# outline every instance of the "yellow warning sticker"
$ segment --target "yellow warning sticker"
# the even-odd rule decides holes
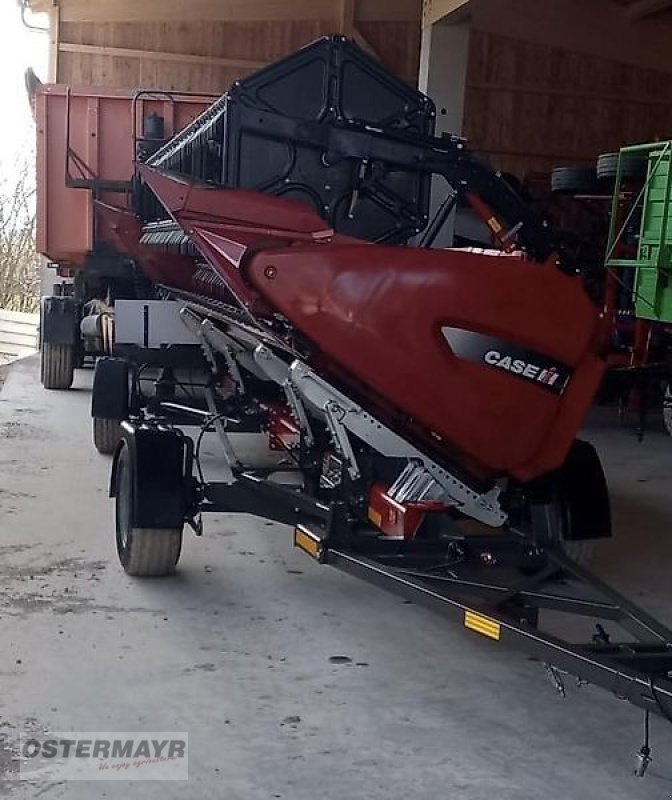
[[[466,627],[495,640],[499,640],[501,633],[501,625],[497,621],[471,611],[465,611],[464,622],[465,627]]]
[[[488,224],[492,231],[496,234],[502,231],[502,226],[499,222],[496,217],[492,217],[488,219]]]

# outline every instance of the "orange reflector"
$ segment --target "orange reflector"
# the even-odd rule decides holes
[[[301,526],[297,526],[294,532],[294,545],[315,559],[321,562],[322,556],[322,548],[320,539]]]

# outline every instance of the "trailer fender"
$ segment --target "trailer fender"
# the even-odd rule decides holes
[[[42,298],[41,307],[41,341],[51,344],[74,345],[79,341],[79,321],[81,313],[80,303],[74,297],[66,296],[52,296]]]
[[[105,357],[97,360],[94,374],[91,404],[91,418],[97,418],[121,421],[128,418],[130,408],[129,385],[129,363],[123,359]]]
[[[196,496],[193,474],[193,442],[178,430],[145,425],[138,425],[125,421],[121,425],[121,438],[114,455],[110,483],[110,497],[115,498],[118,490],[117,481],[119,459],[125,447],[131,456],[132,472],[130,501],[133,527],[144,529],[180,529],[193,510]]]

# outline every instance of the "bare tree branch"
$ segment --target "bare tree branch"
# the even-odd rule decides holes
[[[35,229],[36,225],[34,159],[30,154],[15,169],[0,176],[0,308],[34,313],[39,308],[40,280],[40,261],[35,249]]]

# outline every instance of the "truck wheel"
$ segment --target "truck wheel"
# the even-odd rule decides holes
[[[93,417],[93,438],[94,444],[98,452],[104,455],[110,455],[114,453],[119,442],[120,436],[120,423],[116,420]]]
[[[155,577],[168,575],[173,573],[180,556],[182,543],[182,529],[157,529],[139,528],[134,526],[134,502],[135,480],[133,460],[128,444],[124,442],[120,451],[116,468],[116,539],[118,555],[122,566],[127,574],[142,577]]]
[[[71,387],[74,376],[74,346],[70,344],[56,344],[43,342],[41,349],[41,381],[44,388],[50,390],[65,390]]]

